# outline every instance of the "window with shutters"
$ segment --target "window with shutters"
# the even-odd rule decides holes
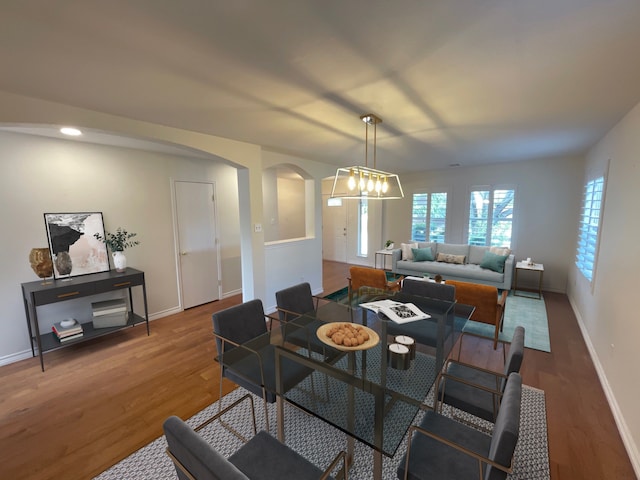
[[[417,193],[413,195],[411,237],[412,241],[433,242],[445,242],[447,213],[447,192],[435,192],[433,193]]]
[[[576,264],[578,268],[591,283],[594,273],[597,254],[597,249],[602,211],[604,188],[604,175],[595,179],[591,180],[585,185],[582,202],[582,207],[579,224],[579,229],[576,259]]]
[[[470,193],[470,204],[468,224],[468,241],[470,245],[507,247],[511,248],[515,191],[511,188],[497,188],[486,186],[488,187],[474,187]]]

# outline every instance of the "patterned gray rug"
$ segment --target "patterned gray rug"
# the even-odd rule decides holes
[[[520,438],[515,453],[514,472],[509,478],[515,480],[550,480],[548,454],[546,412],[544,392],[535,388],[523,386]],[[285,408],[286,426],[286,443],[321,468],[326,468],[338,451],[346,449],[346,434],[309,415],[287,404]],[[99,480],[152,480],[177,478],[173,464],[165,452],[166,442],[163,435],[96,477]],[[240,441],[215,421],[200,432],[220,453],[228,457],[241,446]],[[372,449],[356,441],[354,465],[350,471],[350,478],[354,480],[368,480],[372,478]],[[246,436],[252,435],[249,409],[246,402],[226,414],[225,420]],[[383,457],[383,479],[396,479],[396,469],[407,445],[404,441],[393,458]],[[218,411],[217,402],[187,420],[190,425],[196,426]],[[264,424],[264,412],[261,399],[254,397],[259,430]],[[234,400],[245,394],[245,390],[238,388],[223,398],[223,405],[228,405]],[[275,436],[276,416],[275,403],[269,406],[270,426]],[[445,410],[444,414],[451,415],[451,410]],[[416,416],[416,424],[421,419]]]

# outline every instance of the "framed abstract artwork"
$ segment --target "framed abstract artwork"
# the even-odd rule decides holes
[[[103,242],[96,239],[93,234],[97,233],[104,237],[105,233],[102,212],[81,212],[79,213],[45,213],[44,217],[48,240],[54,267],[54,279],[67,278],[82,275],[109,271],[110,267],[107,248]]]

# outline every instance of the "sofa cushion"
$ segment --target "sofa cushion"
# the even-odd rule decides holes
[[[482,261],[484,257],[485,252],[489,251],[490,247],[486,246],[482,246],[470,245],[469,250],[468,263],[471,264],[479,265]]]
[[[504,255],[509,256],[512,252],[510,248],[506,247],[490,247],[489,251],[492,253],[499,255]]]
[[[425,248],[412,248],[413,257],[414,261],[433,261],[434,259],[433,253],[431,247]]]
[[[437,249],[437,242],[418,242],[418,247],[416,248],[431,248],[433,253],[434,257]]]
[[[464,264],[466,256],[464,255],[459,255],[449,254],[438,252],[436,259],[436,261],[441,262],[457,264]]]
[[[480,267],[492,270],[499,273],[504,273],[504,266],[507,259],[509,255],[498,255],[490,251],[486,251],[483,259],[480,265]]]
[[[438,243],[436,253],[440,253],[454,255],[463,255],[468,258],[469,252],[469,245],[465,244],[456,244]]]
[[[423,275],[427,274],[432,277],[438,274],[442,275],[445,279],[452,278],[473,281],[477,280],[486,282],[499,283],[503,283],[505,274],[482,268],[478,265],[468,264],[463,265],[440,262],[423,262],[405,261],[399,260],[397,263],[398,270],[409,275]]]
[[[413,256],[412,249],[414,248],[418,248],[418,244],[416,243],[401,243],[402,256],[402,260],[413,260]]]

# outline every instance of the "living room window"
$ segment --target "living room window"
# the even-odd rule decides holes
[[[468,230],[468,241],[469,245],[511,247],[515,190],[508,188],[484,187],[474,187],[471,191]]]
[[[445,242],[447,211],[447,192],[434,192],[432,193],[413,193],[411,239],[414,241]]]
[[[578,268],[590,282],[592,281],[596,257],[598,240],[599,226],[601,221],[604,187],[604,175],[587,182],[584,189],[581,214],[579,224],[579,230],[576,259],[576,264]]]

